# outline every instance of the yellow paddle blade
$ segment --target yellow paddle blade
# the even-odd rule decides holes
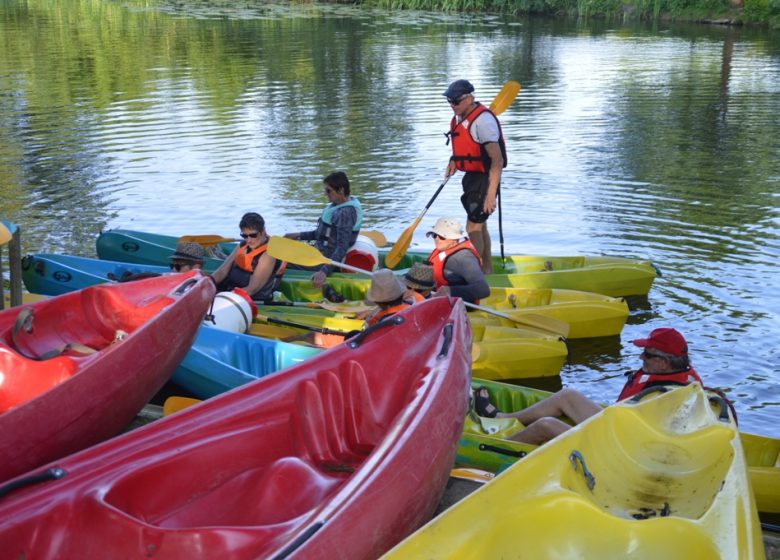
[[[497,115],[503,113],[514,100],[521,88],[521,84],[511,80],[506,82],[489,106],[490,110]]]
[[[208,235],[187,235],[181,236],[178,240],[178,242],[192,242],[197,243],[205,247],[227,242],[232,242],[239,241],[236,239],[223,237],[215,234],[211,235],[207,234]]]
[[[330,264],[331,260],[323,256],[316,248],[302,242],[282,237],[274,236],[270,238],[267,250],[268,254],[277,259],[303,266],[315,266],[323,264]]]
[[[202,402],[201,400],[192,398],[176,396],[171,396],[166,399],[163,406],[163,416],[168,416],[183,409]]]
[[[412,241],[414,231],[422,219],[422,214],[415,219],[415,220],[399,237],[385,258],[384,263],[385,267],[391,269],[397,266],[406,253]]]
[[[381,232],[375,231],[360,231],[359,234],[371,239],[374,244],[378,247],[383,247],[387,245],[387,240],[385,236]]]
[[[13,238],[12,234],[6,226],[0,221],[0,245],[3,245],[9,242]]]

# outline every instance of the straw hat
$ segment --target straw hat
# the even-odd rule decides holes
[[[401,297],[405,291],[405,287],[390,269],[381,269],[373,274],[372,282],[367,294],[368,299],[375,303],[385,303],[393,301]]]
[[[413,264],[412,268],[404,275],[405,282],[408,288],[423,290],[433,289],[435,286],[433,271],[433,267],[428,264],[418,262]]]
[[[439,218],[433,228],[425,234],[429,237],[435,234],[447,239],[455,240],[465,236],[461,223],[456,218]]]
[[[182,242],[177,244],[175,252],[170,256],[170,260],[194,262],[195,263],[203,263],[205,253],[203,247],[197,243],[189,242]]]

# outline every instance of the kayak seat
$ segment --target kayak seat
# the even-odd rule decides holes
[[[376,416],[365,374],[356,362],[348,362],[341,372],[326,371],[319,375],[316,380],[308,380],[299,386],[296,397],[297,413],[291,417],[296,441],[300,442],[299,451],[324,470],[351,472],[360,464],[379,442],[386,430]]]
[[[119,291],[108,286],[94,286],[83,291],[81,295],[81,301],[87,322],[103,340],[103,346],[109,344],[115,340],[116,334],[119,330],[129,333],[134,331],[172,302],[171,297],[159,295],[144,301],[137,302],[124,297]]]
[[[26,402],[66,380],[76,372],[77,368],[76,362],[72,358],[65,356],[61,356],[42,362],[26,358],[5,345],[0,345],[0,392],[0,414]]]

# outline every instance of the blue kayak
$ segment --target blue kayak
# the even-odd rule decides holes
[[[323,349],[298,345],[231,332],[202,325],[190,350],[172,376],[173,381],[202,399],[212,397],[298,363],[323,351]]]
[[[318,348],[314,348],[220,330],[203,325],[199,330],[195,342],[171,378],[174,382],[201,398],[208,398],[300,362],[322,351]],[[26,256],[23,262],[23,280],[29,292],[47,295],[59,295],[94,285],[115,281],[129,275],[171,273],[167,267],[148,265],[137,265],[64,255],[35,254]]]

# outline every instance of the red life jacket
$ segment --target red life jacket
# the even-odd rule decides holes
[[[680,372],[661,374],[649,374],[640,369],[632,374],[628,374],[628,378],[617,400],[620,401],[633,396],[640,392],[648,386],[657,385],[686,385],[696,381],[703,386],[702,380],[692,367]]]
[[[443,286],[448,284],[444,276],[444,269],[448,258],[457,251],[464,250],[470,250],[482,265],[481,259],[479,254],[470,241],[467,239],[443,251],[436,249],[433,250],[427,261],[432,265],[435,287],[437,290]]]
[[[498,124],[499,132],[499,144],[503,159],[503,168],[507,165],[506,147],[500,123],[491,110],[478,102],[476,108],[459,123],[454,115],[451,121],[449,134],[447,132],[448,142],[452,139],[452,148],[453,154],[450,159],[455,162],[456,168],[465,172],[474,172],[485,173],[489,171],[491,164],[491,160],[483,144],[476,143],[471,134],[470,129],[475,121],[482,113],[489,112]]]
[[[411,306],[411,304],[404,302],[398,305],[383,309],[379,308],[370,314],[365,321],[367,327],[372,326],[384,318],[395,314]]]

